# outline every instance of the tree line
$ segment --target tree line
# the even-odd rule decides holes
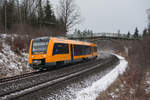
[[[134,33],[130,33],[130,32],[129,30],[127,34],[121,34],[119,29],[117,33],[99,33],[99,36],[108,36],[109,38],[109,34],[111,38],[111,36],[115,37],[114,36],[118,37],[127,38],[133,38],[138,39],[143,38],[149,36],[150,36],[150,24],[149,27],[144,29],[142,33],[140,33],[138,28],[136,27],[134,31]],[[88,29],[82,31],[78,29],[75,29],[73,35],[70,37],[78,37],[83,39],[87,37],[91,37],[98,36],[95,32],[94,34],[93,31]]]
[[[35,32],[43,33],[45,32],[50,33],[48,32],[61,33],[56,35],[66,34],[69,30],[71,28],[79,22],[80,12],[79,14],[77,6],[74,4],[73,0],[60,0],[58,7],[57,14],[56,13],[53,6],[49,0],[0,0],[0,31],[1,33],[6,32],[4,33],[13,32],[25,32],[23,33],[31,32],[31,33]]]

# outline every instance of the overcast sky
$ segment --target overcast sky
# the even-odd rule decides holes
[[[95,32],[116,32],[120,29],[121,33],[126,33],[129,31],[133,32],[136,26],[137,27],[138,27],[141,32],[147,25],[147,18],[146,9],[150,8],[150,0],[75,0],[75,3],[79,6],[82,18],[83,19],[84,19],[81,24],[74,27],[74,28],[78,28],[82,30],[87,29],[93,30]],[[59,0],[50,0],[54,5],[55,8]]]

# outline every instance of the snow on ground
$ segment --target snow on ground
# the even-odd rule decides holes
[[[0,78],[6,77],[10,77],[16,75],[18,75],[25,72],[30,70],[28,66],[28,54],[23,52],[21,54],[17,54],[11,50],[11,46],[5,41],[9,38],[8,37],[14,38],[10,35],[2,34],[0,36],[0,41],[2,45],[2,49],[0,51]]]
[[[146,81],[147,87],[145,90],[146,94],[149,94],[150,92],[150,80],[148,81]]]
[[[99,80],[95,82],[90,86],[76,93],[76,98],[77,96],[76,100],[95,100],[96,98],[100,93],[101,92],[105,90],[116,80],[119,75],[123,74],[123,71],[124,73],[127,67],[128,62],[125,60],[125,58],[118,55],[114,54],[115,55],[120,59],[120,64],[116,66],[113,70]]]

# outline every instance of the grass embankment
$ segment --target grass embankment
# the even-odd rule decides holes
[[[127,50],[122,51],[122,48],[120,51],[121,54],[126,57],[126,58],[128,62],[128,66],[127,71],[123,74],[125,75],[119,76],[119,77],[107,90],[101,93],[100,94],[98,98],[97,96],[97,100],[150,100],[150,37],[147,37],[142,40],[135,41],[133,42],[123,43],[122,46],[126,46],[128,49],[128,56],[125,51]]]

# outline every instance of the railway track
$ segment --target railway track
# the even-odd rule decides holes
[[[28,73],[24,74],[11,77],[5,78],[0,79],[0,83],[4,83],[5,82],[11,81],[22,78],[34,75],[35,74],[39,72],[30,72],[32,73]]]
[[[104,59],[91,60],[91,61],[83,63],[79,63],[79,64],[67,67],[65,67],[61,69],[36,74],[27,76],[25,75],[18,79],[19,78],[14,78],[13,82],[12,79],[6,81],[0,84],[0,99],[4,100],[6,99],[10,99],[19,97],[19,96],[28,94],[41,88],[49,86],[65,80],[76,76],[91,70],[100,66],[103,66],[108,64],[112,64],[112,62],[117,62],[118,59],[116,57],[112,56],[111,57]]]
[[[28,77],[33,76],[39,74],[40,74],[51,71],[59,68],[55,68],[58,66],[53,66],[53,68],[48,70],[44,70],[38,71],[33,72],[20,75],[12,76],[14,77],[1,78],[0,80],[0,84],[3,83],[4,83],[15,80]],[[61,67],[65,67],[77,64],[79,64],[79,62],[78,63],[68,64],[69,65],[64,65]],[[82,62],[80,62],[80,63],[84,63]],[[60,66],[59,65],[59,67],[60,67]]]

